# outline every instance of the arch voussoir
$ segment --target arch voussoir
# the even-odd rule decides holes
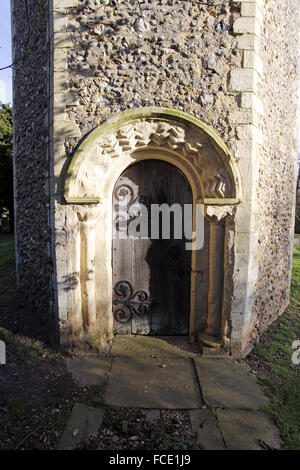
[[[174,164],[180,160],[188,167],[193,166],[190,179],[197,179],[197,185],[203,189],[196,197],[206,205],[230,205],[239,203],[241,199],[241,188],[239,172],[233,156],[215,132],[199,120],[187,114],[170,109],[150,108],[122,113],[118,119],[114,118],[103,124],[93,131],[80,145],[75,152],[68,169],[65,181],[65,198],[68,203],[88,204],[101,202],[105,195],[105,180],[107,176],[112,177],[113,168],[119,169],[118,161],[130,157],[129,163],[140,159],[141,151],[148,150],[168,151],[174,155]]]

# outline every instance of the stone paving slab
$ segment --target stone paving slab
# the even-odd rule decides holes
[[[65,429],[58,446],[58,450],[71,450],[76,448],[76,446],[88,440],[89,436],[96,436],[102,424],[104,410],[90,407],[84,404],[76,403],[73,408]]]
[[[94,358],[90,357],[80,358],[76,357],[67,359],[67,368],[68,372],[72,374],[73,379],[81,386],[102,385],[107,379],[111,366],[112,358],[103,356]]]
[[[204,450],[226,450],[222,436],[218,427],[218,422],[216,418],[210,409],[201,409],[199,410],[191,410],[190,413],[191,424],[193,432],[197,434],[197,438],[198,442]]]
[[[150,358],[160,357],[179,358],[198,357],[201,351],[199,345],[195,344],[190,344],[187,337],[157,337],[145,336],[123,335],[116,335],[111,351],[111,356]]]
[[[217,416],[225,443],[227,449],[234,450],[249,450],[280,449],[280,436],[278,428],[275,425],[264,413],[245,410],[225,410],[217,409]]]
[[[228,359],[218,359],[196,358],[195,363],[204,399],[207,404],[212,407],[231,407],[236,408],[257,409],[262,407],[269,402],[268,398],[264,395],[256,380],[256,376],[252,374],[249,368],[246,364],[235,363]]]
[[[115,357],[113,363],[106,391],[105,400],[106,404],[121,407],[134,407],[164,409],[194,409],[201,406],[200,390],[198,384],[193,364],[191,359],[174,359],[166,358],[160,359],[132,357]]]

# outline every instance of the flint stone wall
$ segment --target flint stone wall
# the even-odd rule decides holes
[[[229,115],[232,110],[236,108],[236,96],[228,86],[228,74],[231,68],[241,67],[242,53],[238,48],[236,39],[232,31],[233,22],[239,15],[239,8],[236,4],[231,6],[229,1],[217,1],[211,6],[204,5],[199,2],[185,1],[132,1],[116,2],[85,2],[78,8],[70,9],[65,27],[69,33],[68,68],[69,92],[73,99],[68,105],[67,111],[69,118],[77,123],[82,135],[120,111],[148,106],[168,107],[186,111],[202,119],[211,126],[227,141],[234,134]]]
[[[258,53],[263,64],[263,71],[258,87],[257,95],[262,100],[264,111],[259,118],[259,127],[263,137],[259,151],[257,194],[257,220],[259,268],[251,319],[251,337],[253,342],[284,310],[289,303],[289,292],[292,264],[296,186],[297,124],[299,57],[298,45],[299,25],[299,1],[280,2],[273,0],[269,0],[264,3],[263,14],[263,24]]]
[[[33,313],[39,321],[42,320],[45,326],[45,333],[53,336],[52,305],[53,296],[51,280],[53,261],[50,250],[50,233],[49,158],[48,145],[50,133],[48,115],[49,96],[48,85],[48,74],[49,52],[47,36],[48,2],[44,0],[37,2],[28,2],[27,7],[24,1],[16,0],[11,3],[12,11],[13,67],[14,89],[13,103],[14,125],[14,172],[15,194],[15,219],[17,270],[18,279],[21,290],[31,304]],[[29,323],[35,319],[28,319]]]

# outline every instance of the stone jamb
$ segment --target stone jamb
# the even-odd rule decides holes
[[[263,73],[263,65],[259,56],[260,32],[263,21],[263,12],[264,0],[233,0],[233,3],[241,3],[241,16],[234,21],[233,31],[237,36],[237,48],[243,51],[242,67],[231,71],[229,81],[229,88],[240,96],[240,110],[234,112],[234,121],[237,126],[236,131],[238,139],[233,144],[233,150],[238,162],[241,174],[248,177],[244,178],[243,195],[243,204],[237,208],[236,218],[237,228],[235,251],[235,261],[233,299],[231,307],[232,317],[232,338],[234,345],[233,355],[245,355],[249,346],[247,342],[248,331],[251,326],[250,321],[251,309],[253,301],[253,294],[258,272],[256,220],[257,216],[256,190],[258,176],[260,148],[262,144],[262,137],[259,128],[260,117],[264,115],[264,106],[257,94],[259,82]]]

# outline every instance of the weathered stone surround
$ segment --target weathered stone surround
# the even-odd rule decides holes
[[[265,326],[282,312],[288,297],[290,268],[290,247],[289,234],[293,199],[292,180],[296,157],[293,132],[296,127],[295,110],[294,69],[297,62],[298,21],[296,0],[289,0],[285,6],[278,6],[275,1],[260,0],[236,1],[217,0],[208,5],[194,1],[168,1],[122,2],[96,1],[54,0],[50,2],[49,17],[50,61],[49,69],[50,131],[50,195],[53,272],[52,281],[60,326],[61,339],[72,337],[70,317],[70,295],[64,286],[67,278],[70,285],[75,281],[68,267],[68,223],[79,206],[66,205],[64,197],[64,183],[67,170],[73,151],[90,130],[124,110],[153,106],[175,109],[199,118],[217,132],[234,154],[242,180],[242,202],[231,209],[231,216],[225,219],[227,238],[224,255],[227,272],[224,285],[223,322],[223,339],[230,347],[232,354],[243,355],[248,351],[257,335]],[[273,235],[272,243],[266,243],[264,236],[266,218]],[[279,204],[265,189],[275,186],[281,195]],[[289,157],[276,158],[278,146]],[[279,167],[282,177],[281,184],[276,183],[276,171]],[[276,210],[281,214],[277,230],[274,215]],[[212,206],[206,210],[216,219],[216,208]],[[282,255],[280,269],[276,268],[279,250]],[[277,53],[281,59],[280,65],[272,60]],[[280,134],[279,128],[286,128],[289,132]],[[273,206],[273,212],[267,209],[269,203]],[[271,46],[276,35],[276,48]],[[276,295],[271,298],[275,283]],[[283,79],[289,85],[282,88]],[[284,45],[288,35],[287,51]],[[277,87],[271,92],[275,82]]]

